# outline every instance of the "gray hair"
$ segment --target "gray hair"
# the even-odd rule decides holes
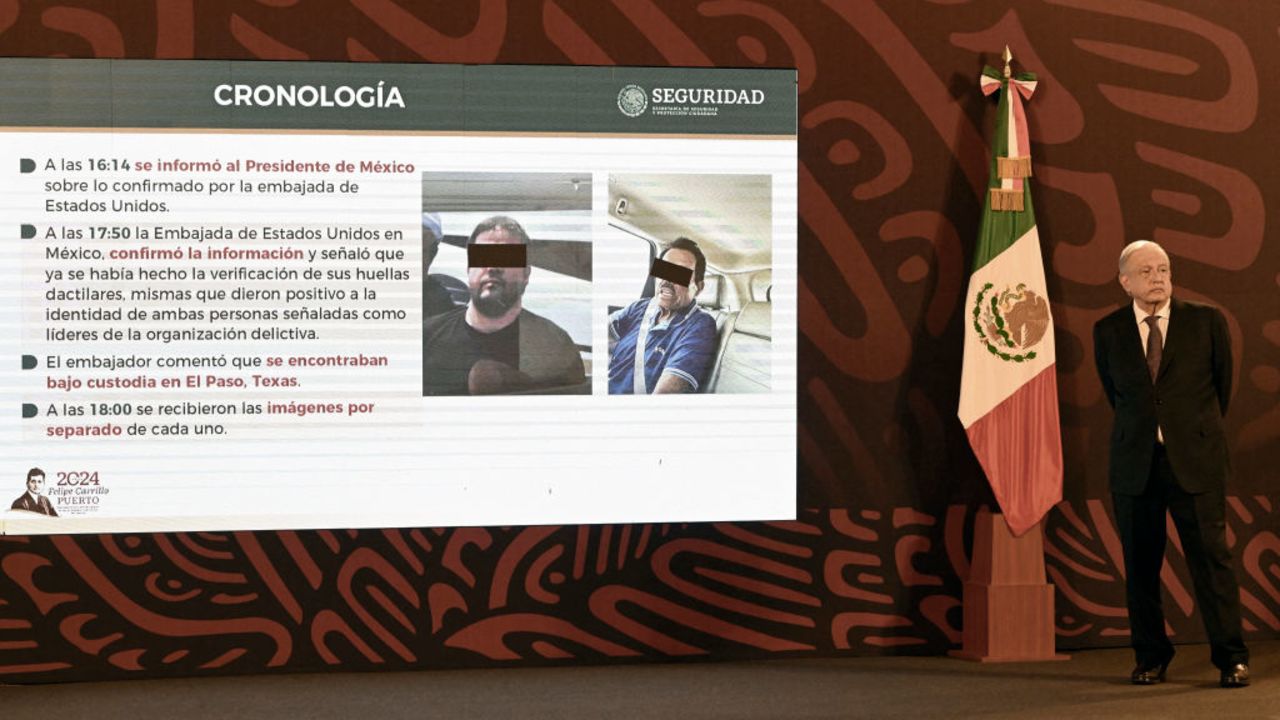
[[[1127,263],[1129,259],[1134,253],[1147,247],[1155,247],[1167,260],[1168,256],[1167,252],[1158,244],[1149,240],[1137,240],[1125,246],[1120,253],[1118,264],[1118,270],[1120,274],[1124,274]]]

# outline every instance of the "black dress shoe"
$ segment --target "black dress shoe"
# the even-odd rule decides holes
[[[1250,683],[1249,669],[1246,663],[1237,663],[1229,668],[1222,670],[1220,678],[1220,683],[1223,688],[1235,688],[1248,686]]]
[[[1137,685],[1152,685],[1164,682],[1168,665],[1168,660],[1162,663],[1151,665],[1138,664],[1131,674],[1131,683]]]

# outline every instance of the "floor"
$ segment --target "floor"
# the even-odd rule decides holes
[[[751,662],[656,664],[601,667],[279,675],[0,687],[0,719],[27,718],[289,718],[817,718],[1089,718],[1280,718],[1280,641],[1252,645],[1254,685],[1237,690],[1220,689],[1205,646],[1182,646],[1164,685],[1137,688],[1126,682],[1132,659],[1128,650],[1077,651],[1068,661],[1019,664],[981,664],[940,657],[910,657],[774,660]]]

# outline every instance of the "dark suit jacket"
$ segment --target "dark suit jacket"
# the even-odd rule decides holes
[[[1127,495],[1141,494],[1149,476],[1158,426],[1162,432],[1168,457],[1179,486],[1190,493],[1223,492],[1231,469],[1223,421],[1230,394],[1233,367],[1226,319],[1216,307],[1173,299],[1157,379],[1152,382],[1132,304],[1127,305],[1098,321],[1094,328],[1094,347],[1097,370],[1108,399],[1115,411],[1110,443],[1109,479],[1112,492]]]
[[[38,501],[33,501],[29,493],[25,493],[12,503],[11,509],[20,510],[39,513],[51,516],[57,517],[57,514],[53,507],[51,502],[46,496],[42,495],[38,496]]]

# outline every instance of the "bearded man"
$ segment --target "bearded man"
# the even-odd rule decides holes
[[[429,319],[424,327],[423,385],[425,395],[473,395],[510,393],[563,394],[583,392],[586,375],[580,352],[568,334],[553,322],[523,308],[522,300],[532,271],[527,259],[528,235],[518,222],[506,216],[492,216],[476,226],[468,240],[468,269],[469,304]]]

